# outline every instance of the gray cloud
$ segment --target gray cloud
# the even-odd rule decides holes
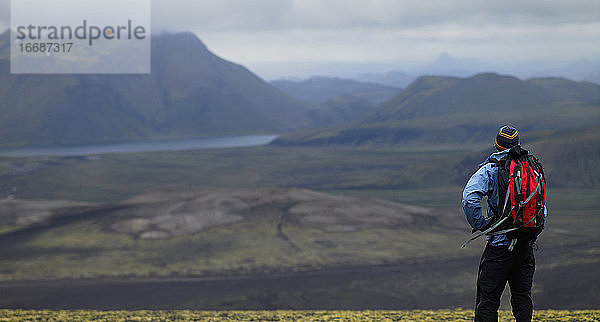
[[[0,32],[7,28],[8,28],[10,19],[10,0],[0,0]]]
[[[442,0],[420,1],[374,0],[252,0],[191,1],[181,0],[171,1],[153,1],[154,21],[157,25],[186,29],[203,29],[207,31],[313,29],[340,29],[357,27],[370,28],[382,27],[389,28],[409,28],[456,23],[463,25],[529,25],[533,24],[550,25],[560,23],[584,23],[599,22],[600,1],[586,1],[582,0],[568,1],[518,1],[514,0],[502,1],[478,1],[466,0],[452,1]]]
[[[467,0],[445,0],[414,1],[385,0],[152,0],[152,17],[153,31],[172,30],[192,30],[218,55],[251,67],[293,62],[377,62],[397,65],[429,62],[442,52],[448,52],[453,55],[502,62],[535,59],[557,60],[596,59],[600,56],[600,0],[549,1],[545,0],[487,0],[483,1]],[[0,0],[0,27],[7,26],[9,17],[8,0]]]
[[[528,1],[516,0],[487,0],[483,1],[465,0],[448,1],[444,0],[415,1],[383,0],[201,0],[152,0],[153,22],[157,29],[221,31],[250,31],[308,29],[327,29],[342,30],[348,28],[418,28],[428,26],[455,24],[467,26],[496,25],[500,26],[531,25],[581,24],[600,22],[600,0],[581,0],[559,1],[533,0]],[[0,0],[0,24],[8,25],[10,0]]]
[[[517,26],[526,27],[566,24],[587,24],[600,22],[600,0],[581,0],[559,1],[535,0],[524,1],[520,0],[486,0],[482,1],[468,0],[431,0],[427,1],[391,0],[206,0],[151,0],[153,25],[157,31],[164,30],[196,30],[200,32],[247,32],[256,31],[283,32],[291,30],[336,30],[340,32],[354,28],[359,28],[372,30],[409,29],[452,25],[463,26],[463,28],[477,28],[484,26],[512,27]],[[9,9],[10,0],[0,0],[0,25],[7,26],[10,18]]]

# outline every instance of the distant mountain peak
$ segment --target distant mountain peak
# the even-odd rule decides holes
[[[408,74],[402,71],[397,70],[394,70],[383,73],[367,73],[356,76],[356,80],[369,82],[382,84],[390,86],[400,87],[404,88],[408,86],[412,81],[414,81],[417,75]]]
[[[324,81],[337,80],[341,80],[341,78],[333,76],[315,75],[314,75],[307,79],[307,81]]]
[[[166,37],[179,40],[185,41],[202,42],[199,38],[195,33],[189,31],[177,32],[164,31],[159,33],[153,34],[154,37],[158,37],[161,38]]]
[[[474,63],[472,62],[482,63],[478,60],[473,58],[465,57],[459,57],[453,56],[450,54],[446,52],[442,52],[434,62],[435,63],[446,63],[448,62],[455,63],[459,62],[464,63]]]
[[[163,46],[167,46],[171,45],[179,47],[180,46],[188,47],[193,50],[210,51],[207,47],[201,40],[197,35],[191,32],[160,32],[162,33],[154,34],[152,38],[163,43]]]
[[[484,80],[488,80],[507,79],[511,79],[521,81],[520,79],[512,75],[507,75],[501,74],[494,72],[482,72],[484,73],[479,73],[474,75],[471,77],[467,78],[467,79],[479,81]]]
[[[440,61],[456,59],[456,58],[452,56],[448,53],[447,52],[443,52],[438,56],[437,60]]]

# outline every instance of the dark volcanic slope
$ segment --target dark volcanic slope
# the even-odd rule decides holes
[[[471,257],[458,260],[396,263],[387,265],[331,269],[300,273],[199,278],[147,279],[103,279],[76,281],[32,282],[13,282],[3,283],[0,307],[12,309],[98,309],[103,310],[172,309],[222,310],[325,309],[329,310],[352,309],[409,309],[472,308],[475,296],[475,283],[478,258]],[[533,292],[534,304],[537,309],[596,309],[600,284],[595,276],[599,265],[592,263],[575,263],[536,270]],[[538,266],[545,266],[556,255],[593,245],[577,245],[569,247],[546,249],[537,252]],[[509,298],[505,295],[501,309],[510,310]]]
[[[457,245],[447,256],[459,254],[458,241],[453,241],[464,232],[463,222],[455,220],[456,214],[382,200],[346,197],[298,189],[237,189],[161,194],[147,194],[113,205],[94,205],[26,200],[0,200],[0,219],[7,226],[2,226],[0,257],[4,259],[0,280],[15,280],[109,276],[171,276],[255,272],[294,271],[359,263],[382,263],[394,259],[429,256],[450,241]],[[45,254],[54,260],[47,261],[38,254]],[[43,272],[36,270],[37,265],[45,265]],[[46,211],[39,210],[45,205],[49,207]],[[13,213],[22,214],[17,219]]]

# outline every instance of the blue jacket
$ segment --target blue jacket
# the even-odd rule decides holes
[[[498,177],[498,167],[492,166],[494,160],[498,161],[508,153],[508,149],[490,155],[480,166],[477,172],[472,175],[468,181],[463,191],[462,202],[463,211],[469,224],[475,229],[480,230],[488,224],[487,218],[482,215],[481,201],[484,195],[488,197],[488,202],[487,217],[490,217],[498,211],[499,198]],[[487,236],[487,242],[493,246],[502,246],[510,244],[510,240],[507,239],[506,235],[497,235],[495,236]],[[544,207],[544,217],[548,212]]]

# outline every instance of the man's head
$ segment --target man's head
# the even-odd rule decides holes
[[[499,129],[496,138],[495,145],[498,151],[502,151],[513,147],[514,146],[519,145],[519,132],[516,128],[509,126],[504,126]]]

